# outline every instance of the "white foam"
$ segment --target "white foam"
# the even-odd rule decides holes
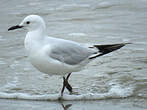
[[[41,100],[39,101],[44,100],[57,100],[59,96],[58,94],[48,95],[34,95],[23,93],[7,93],[1,92],[0,94],[0,98],[7,99],[17,99],[30,100]]]
[[[3,36],[0,36],[0,41],[2,41],[6,40],[6,38],[5,40]]]
[[[133,93],[134,88],[132,87],[122,87],[119,85],[114,85],[114,87],[113,85],[109,91],[110,94],[113,94],[113,97],[117,96],[118,97],[124,98],[125,97],[131,96]]]
[[[102,8],[104,8],[112,6],[113,5],[109,2],[103,2],[99,3],[99,6]]]
[[[64,94],[63,96],[63,100],[85,100],[83,101],[88,100],[96,100],[112,98],[123,98],[128,97],[132,95],[133,95],[134,87],[132,86],[127,86],[121,85],[115,82],[110,82],[109,85],[109,87],[111,87],[108,92],[102,93],[89,93],[77,95],[72,95]],[[35,95],[37,94],[20,93],[14,93],[0,92],[0,98],[9,99],[14,99],[31,100],[37,100],[44,101],[48,100],[51,101],[55,101],[59,99],[60,98],[60,94],[39,94]],[[2,88],[1,89],[5,90],[14,89],[12,88],[17,88],[17,84],[18,78],[16,77],[14,77],[14,80],[7,84]]]
[[[101,2],[98,4],[97,5],[95,8],[95,9],[104,8],[108,8],[116,5],[118,4],[110,2],[106,1],[108,2]]]
[[[6,62],[2,60],[4,59],[2,58],[0,58],[0,63],[1,65],[6,64]]]
[[[65,4],[63,5],[62,5],[56,8],[56,10],[62,10],[67,9],[71,9],[84,8],[89,8],[91,6],[88,4]]]
[[[96,94],[90,93],[78,95],[72,95],[64,94],[63,99],[64,100],[98,100],[102,99],[115,98],[122,98],[130,96],[133,94],[133,89],[126,87],[128,88],[121,88],[120,86],[116,85],[115,86],[111,86],[113,87],[106,93],[98,93]],[[0,98],[9,99],[15,99],[30,100],[34,100],[47,101],[45,100],[51,101],[55,101],[59,99],[60,95],[61,94],[52,94],[36,95],[24,93],[10,93],[0,92]]]
[[[86,36],[86,34],[84,33],[70,33],[67,35],[72,36]]]

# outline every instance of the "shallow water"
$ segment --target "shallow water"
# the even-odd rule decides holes
[[[115,110],[113,109],[122,110],[146,110],[146,105],[147,103],[143,103],[141,99],[134,100],[130,99],[129,100],[127,99],[122,100],[118,99],[113,99],[109,100],[93,101],[73,101],[57,102],[53,102],[35,101],[30,101],[18,100],[20,101],[14,100],[0,100],[0,106],[2,109],[3,110]],[[139,102],[141,103],[138,103]]]
[[[75,96],[68,95],[66,90],[64,98],[66,100],[84,100],[120,98],[129,97],[142,98],[142,100],[146,101],[147,95],[147,34],[147,0],[135,0],[131,1],[127,0],[90,0],[80,0],[76,1],[68,0],[46,0],[42,1],[36,0],[27,0],[23,1],[15,0],[11,1],[1,0],[0,3],[1,10],[0,11],[0,59],[0,98],[39,100],[57,100],[62,86],[62,76],[50,76],[41,73],[31,65],[26,56],[23,43],[26,32],[25,30],[7,32],[8,27],[18,24],[26,16],[30,14],[36,14],[42,16],[46,22],[48,29],[48,35],[52,36],[89,44],[108,44],[125,42],[129,42],[133,43],[115,52],[99,58],[92,62],[83,70],[71,75],[70,82],[74,89],[74,90],[80,94]]]

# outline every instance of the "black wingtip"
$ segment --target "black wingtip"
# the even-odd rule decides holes
[[[92,45],[95,47],[99,50],[100,54],[97,55],[89,58],[90,59],[96,58],[97,57],[102,56],[109,53],[119,49],[128,44],[133,44],[131,43],[119,43],[121,44],[116,44],[102,45]]]

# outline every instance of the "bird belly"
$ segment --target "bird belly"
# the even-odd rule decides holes
[[[81,69],[80,67],[67,65],[63,63],[56,60],[52,59],[49,57],[43,54],[38,53],[40,54],[35,53],[37,54],[31,54],[31,56],[29,56],[29,59],[33,66],[35,67],[41,72],[51,75],[64,75],[68,73],[79,71]]]

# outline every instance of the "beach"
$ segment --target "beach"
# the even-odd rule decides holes
[[[68,0],[47,0],[43,1],[35,0],[34,1],[30,0],[21,1],[17,0],[9,1],[5,0],[1,0],[0,3],[1,10],[0,11],[0,64],[0,106],[2,110],[51,110],[59,110],[66,109],[62,106],[66,106],[68,110],[92,110],[112,110],[116,109],[123,110],[138,110],[147,109],[147,30],[147,0],[132,0],[134,1],[122,0],[81,0],[76,1]],[[48,75],[40,72],[32,66],[27,57],[27,54],[24,47],[24,41],[27,30],[8,31],[9,27],[19,24],[26,16],[32,14],[36,14],[40,16],[45,20],[47,29],[47,34],[52,37],[67,39],[81,43],[92,44],[103,44],[126,43],[132,43],[124,47],[117,51],[98,58],[90,63],[81,71],[73,73],[72,74],[69,80],[70,84],[73,86],[73,90],[79,94],[77,95],[69,95],[68,91],[66,90],[63,97],[64,101],[60,103],[58,100],[62,85],[62,76],[58,75]]]

